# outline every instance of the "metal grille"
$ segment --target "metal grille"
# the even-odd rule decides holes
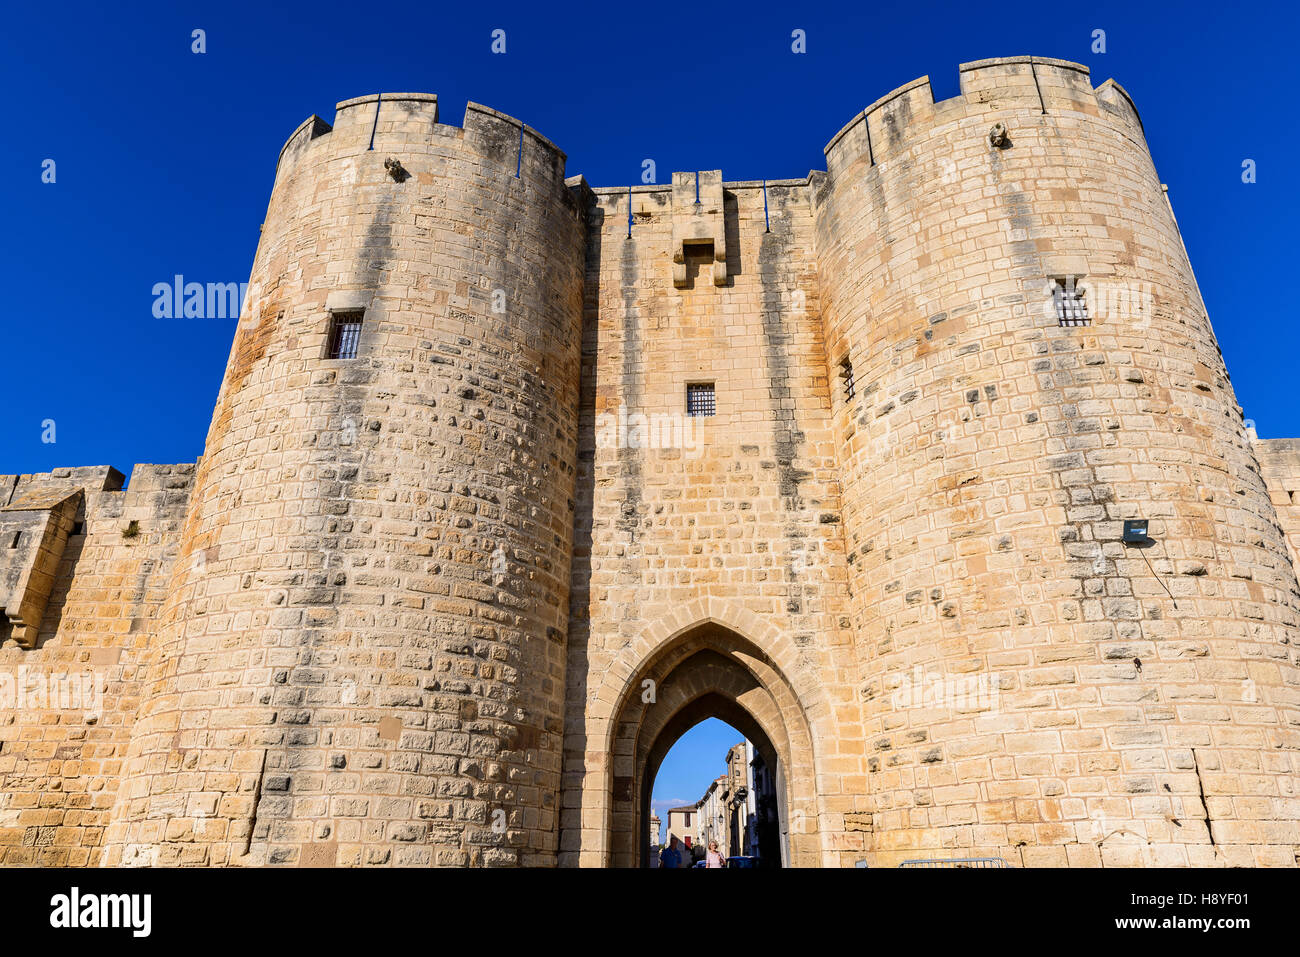
[[[714,416],[716,412],[716,401],[714,383],[706,384],[688,384],[686,388],[687,412],[688,416]]]
[[[1085,298],[1082,290],[1077,287],[1074,279],[1066,280],[1056,279],[1053,284],[1053,294],[1059,326],[1086,326],[1090,325]]]
[[[852,400],[855,396],[855,387],[852,363],[849,358],[845,357],[841,363],[841,376],[846,400]]]
[[[965,859],[924,859],[908,860],[899,864],[899,868],[1006,868],[1012,866],[1003,858],[967,858]]]
[[[328,358],[337,359],[351,359],[356,358],[362,322],[362,313],[335,313]]]

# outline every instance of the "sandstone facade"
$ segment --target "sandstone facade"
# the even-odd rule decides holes
[[[1300,593],[1295,570],[1300,453],[1290,441],[1251,442],[1132,101],[1113,80],[1094,88],[1080,65],[1022,56],[962,65],[960,96],[936,104],[924,77],[868,106],[827,145],[827,169],[801,180],[725,183],[719,170],[674,174],[670,184],[598,189],[565,174],[563,152],[519,121],[471,103],[462,128],[439,124],[435,96],[393,93],[341,102],[333,126],[311,116],[286,143],[204,454],[196,466],[138,466],[128,487],[107,467],[2,478],[0,581],[7,625],[0,669],[93,674],[106,691],[94,710],[0,700],[0,864],[634,866],[645,861],[653,775],[677,736],[710,714],[731,722],[775,771],[787,864],[892,866],[912,858],[1001,857],[1017,865],[1287,865],[1300,853]],[[356,357],[332,358],[340,322],[361,320]],[[1123,544],[1124,519],[1149,520],[1148,542]],[[1062,301],[1087,308],[1087,324],[1062,324]]]

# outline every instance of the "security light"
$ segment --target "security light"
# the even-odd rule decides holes
[[[1148,528],[1148,521],[1143,519],[1124,521],[1122,541],[1126,544],[1145,544],[1150,541],[1147,536]]]

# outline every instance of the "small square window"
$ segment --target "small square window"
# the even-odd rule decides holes
[[[356,359],[363,317],[363,311],[341,312],[332,314],[332,320],[327,357],[331,359]]]
[[[1065,277],[1052,279],[1052,293],[1059,325],[1063,327],[1087,326],[1091,323],[1083,290],[1078,286],[1076,277]]]
[[[716,401],[714,383],[702,383],[700,384],[688,384],[686,388],[686,409],[688,416],[714,416],[716,412]]]
[[[853,367],[850,359],[847,355],[841,360],[840,367],[840,376],[843,386],[844,396],[846,400],[852,400],[855,396],[855,386],[853,372]]]

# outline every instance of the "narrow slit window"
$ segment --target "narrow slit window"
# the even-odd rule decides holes
[[[13,537],[10,545],[10,549],[16,549],[20,543],[21,537],[22,532],[16,532]]]
[[[1074,277],[1053,279],[1053,296],[1059,325],[1063,327],[1089,326],[1091,322],[1088,313],[1084,291],[1079,287]]]
[[[855,396],[855,388],[853,368],[850,358],[846,355],[841,361],[840,366],[840,377],[842,381],[843,393],[846,400],[852,400]]]
[[[716,412],[716,401],[714,383],[700,383],[698,384],[688,384],[686,388],[686,403],[688,416],[714,416]]]
[[[342,312],[333,314],[327,357],[331,359],[356,359],[361,331],[363,312],[356,312]]]

